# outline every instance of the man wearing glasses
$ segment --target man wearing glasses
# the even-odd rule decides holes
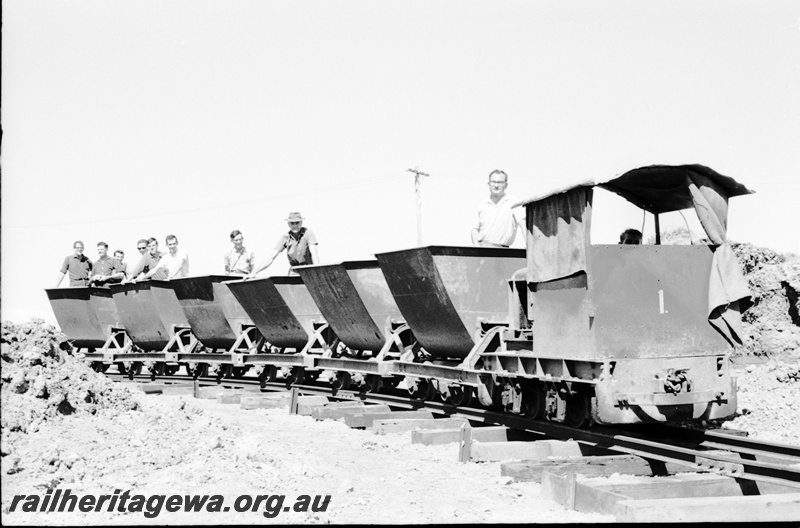
[[[135,279],[142,271],[147,263],[145,258],[148,251],[148,239],[144,238],[137,241],[137,249],[141,256],[142,256],[133,271],[139,270],[138,274],[128,273],[127,268],[127,264],[122,261],[124,257],[124,252],[120,250],[115,251],[115,257],[121,262],[121,269],[125,275],[123,282],[125,282],[129,279]],[[144,272],[149,271],[149,266]],[[156,243],[156,249],[157,247],[157,241]]]
[[[292,267],[320,263],[317,250],[318,243],[315,235],[311,230],[302,226],[304,218],[299,212],[291,212],[286,220],[289,227],[289,232],[283,235],[275,246],[275,252],[267,261],[256,267],[246,278],[253,278],[261,271],[269,267],[277,256],[286,249],[290,267],[290,273],[294,273]]]
[[[74,254],[66,257],[63,262],[58,280],[55,287],[58,288],[66,274],[69,272],[70,286],[88,286],[92,267],[91,260],[83,254],[84,246],[83,241],[77,241],[73,244]]]
[[[517,230],[521,230],[524,223],[524,216],[517,216],[510,206],[517,201],[505,193],[508,183],[508,176],[503,170],[493,170],[489,176],[490,197],[478,203],[478,222],[471,232],[471,237],[473,246],[509,248],[514,242]]]
[[[243,245],[243,236],[240,230],[233,230],[229,236],[234,247],[225,254],[224,263],[226,275],[234,275],[247,276],[252,272],[255,265],[255,256],[253,252],[246,249]]]
[[[140,276],[144,275],[157,266],[163,255],[158,249],[158,241],[154,236],[145,241],[147,252],[143,254],[140,260],[128,276],[128,282],[136,282]],[[141,240],[137,246],[141,253]]]

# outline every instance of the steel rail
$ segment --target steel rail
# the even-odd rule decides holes
[[[620,430],[620,434],[626,434],[633,432],[638,435],[646,435],[660,438],[663,442],[672,441],[679,445],[688,442],[694,445],[711,449],[723,449],[734,450],[741,454],[764,455],[769,454],[769,457],[784,460],[794,460],[800,457],[800,446],[796,446],[754,439],[746,436],[738,436],[734,430],[702,430],[671,425],[656,424],[652,425],[624,426],[617,426],[616,429]]]
[[[532,420],[509,414],[475,407],[455,407],[448,403],[410,399],[406,397],[381,393],[365,393],[349,390],[335,390],[329,386],[293,385],[300,393],[324,395],[343,400],[359,400],[371,403],[382,403],[392,407],[416,410],[425,409],[440,415],[459,415],[478,422],[501,425],[518,430],[564,440],[571,440],[594,447],[627,453],[663,463],[674,463],[698,470],[711,472],[735,478],[800,488],[800,447],[769,442],[764,442],[722,433],[671,427],[679,433],[686,432],[690,438],[658,440],[631,431],[602,426],[586,429],[575,429],[558,423],[541,420]],[[262,390],[279,391],[288,389],[285,383],[277,382],[262,383],[254,378],[229,379],[201,378],[198,382],[203,386],[240,387],[260,385]],[[158,379],[169,380],[194,381],[190,376],[165,376]],[[778,455],[780,463],[759,461],[752,458],[769,455],[774,461]],[[709,448],[726,450],[729,454],[706,450]],[[135,378],[152,379],[150,375],[140,375]]]

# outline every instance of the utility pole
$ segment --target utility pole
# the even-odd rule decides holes
[[[413,169],[407,169],[408,172],[415,174],[416,209],[417,225],[417,245],[422,247],[422,206],[421,187],[420,176],[429,177],[430,175],[421,171],[416,167]]]

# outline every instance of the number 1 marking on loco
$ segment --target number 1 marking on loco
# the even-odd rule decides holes
[[[659,306],[660,314],[665,314],[669,312],[664,308],[664,293],[663,289],[659,290],[658,289],[659,301]]]

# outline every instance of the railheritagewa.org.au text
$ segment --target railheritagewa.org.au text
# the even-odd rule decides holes
[[[132,494],[130,490],[123,491],[118,489],[112,494],[73,494],[71,490],[49,490],[44,494],[14,495],[8,511],[48,513],[61,512],[98,512],[141,513],[147,518],[156,518],[163,512],[173,513],[182,512],[203,512],[214,513],[231,511],[261,513],[264,517],[273,518],[283,512],[325,512],[330,504],[331,495],[299,495],[293,500],[284,495],[266,495],[258,494],[238,495],[231,506],[222,495],[170,495],[156,494],[152,495]]]

